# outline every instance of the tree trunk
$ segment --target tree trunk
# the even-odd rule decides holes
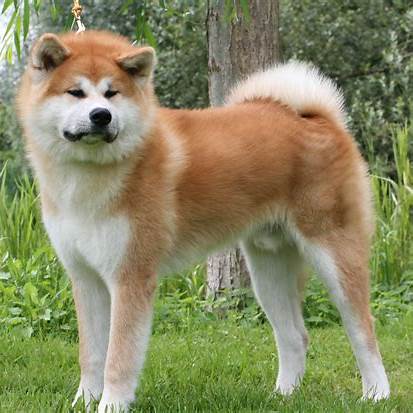
[[[279,7],[278,0],[251,0],[244,2],[249,4],[250,18],[242,13],[242,9],[239,0],[234,1],[236,9],[231,20],[225,17],[228,13],[228,1],[222,0],[208,0],[207,31],[208,35],[209,98],[212,106],[219,106],[223,104],[230,89],[236,82],[244,78],[249,74],[261,69],[268,67],[278,61],[279,55],[279,34],[278,29]],[[244,287],[249,285],[249,278],[245,262],[239,250],[235,249],[213,255],[208,259],[207,272],[208,293],[214,297],[218,295],[220,290]]]

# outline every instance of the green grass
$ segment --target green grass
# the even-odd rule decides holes
[[[413,403],[413,394],[411,390],[413,359],[411,344],[413,340],[413,315],[400,322],[377,327],[385,365],[388,371],[392,388],[391,400],[375,404],[361,401],[361,380],[343,330],[340,326],[310,329],[311,340],[308,356],[307,372],[301,389],[291,397],[285,398],[273,394],[277,363],[272,335],[268,324],[259,325],[247,323],[241,325],[229,320],[197,322],[190,327],[179,331],[155,332],[151,340],[148,357],[137,395],[138,401],[132,411],[153,412],[269,412],[409,412]],[[77,344],[71,340],[53,337],[23,339],[9,334],[0,334],[0,385],[1,391],[0,412],[53,412],[68,411],[78,383]]]

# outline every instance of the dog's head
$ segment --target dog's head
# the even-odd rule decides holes
[[[106,32],[89,31],[78,35],[72,33],[61,35],[45,34],[35,44],[31,53],[29,65],[23,78],[18,97],[18,103],[20,116],[30,147],[40,148],[58,161],[79,161],[101,163],[109,163],[118,161],[134,151],[150,128],[156,105],[153,92],[152,75],[155,62],[155,51],[149,47],[134,47],[125,38]]]

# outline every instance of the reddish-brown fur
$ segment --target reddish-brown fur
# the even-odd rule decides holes
[[[127,215],[136,232],[130,244],[128,256],[119,274],[119,300],[125,304],[120,306],[115,334],[110,346],[121,346],[120,342],[127,339],[127,332],[139,323],[138,317],[150,307],[155,287],[156,270],[163,260],[201,242],[207,247],[223,243],[231,233],[235,238],[254,226],[279,218],[291,221],[305,238],[327,248],[336,261],[345,293],[353,304],[373,349],[376,348],[368,302],[369,286],[368,264],[369,244],[373,226],[369,187],[366,168],[353,139],[344,128],[315,114],[302,117],[286,106],[268,99],[255,100],[227,107],[192,111],[157,108],[151,83],[142,91],[114,60],[135,50],[125,39],[106,33],[89,32],[85,35],[66,34],[59,37],[71,52],[70,57],[59,66],[39,91],[32,88],[29,74],[25,75],[19,94],[19,105],[22,118],[39,101],[51,95],[62,93],[71,86],[75,74],[84,74],[95,82],[108,75],[114,76],[116,88],[125,95],[132,96],[142,110],[156,107],[155,119],[144,146],[128,160],[133,166],[122,190],[111,206],[111,213],[123,213]],[[54,162],[31,141],[30,130],[25,130],[31,155],[52,171]],[[60,207],[52,203],[47,185],[41,188],[43,207],[52,212]],[[178,160],[170,157],[174,150],[169,141],[171,136],[179,142]],[[112,359],[107,363],[122,364],[118,358],[128,359],[129,355],[110,352]],[[98,171],[118,167],[114,165],[90,166]],[[123,372],[115,369],[111,380],[116,381]]]

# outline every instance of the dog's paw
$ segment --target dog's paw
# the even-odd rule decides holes
[[[390,396],[390,390],[388,386],[384,386],[381,388],[373,387],[363,394],[363,400],[369,400],[375,402],[388,399]]]
[[[293,393],[297,386],[291,385],[277,385],[275,388],[275,392],[283,396],[289,396]]]
[[[84,407],[88,412],[88,405],[89,407],[91,401],[91,397],[89,396],[89,392],[85,392],[84,390],[79,387],[72,403],[72,408],[73,408],[81,406]]]
[[[283,396],[289,396],[300,386],[301,382],[300,378],[298,378],[298,377],[294,379],[290,378],[284,379],[279,377],[276,384],[275,388],[275,392]]]
[[[79,406],[84,407],[87,412],[89,412],[92,404],[94,400],[95,401],[99,400],[99,399],[101,392],[98,391],[92,392],[91,391],[80,384],[77,391],[74,399],[72,403],[72,408],[79,407]]]
[[[100,413],[127,413],[129,410],[129,402],[122,400],[103,394],[102,398],[98,406],[98,408],[97,412]]]
[[[363,380],[363,400],[370,400],[376,402],[381,400],[388,399],[390,395],[390,386],[386,375],[383,368],[382,374],[377,374],[373,379],[367,380]]]

